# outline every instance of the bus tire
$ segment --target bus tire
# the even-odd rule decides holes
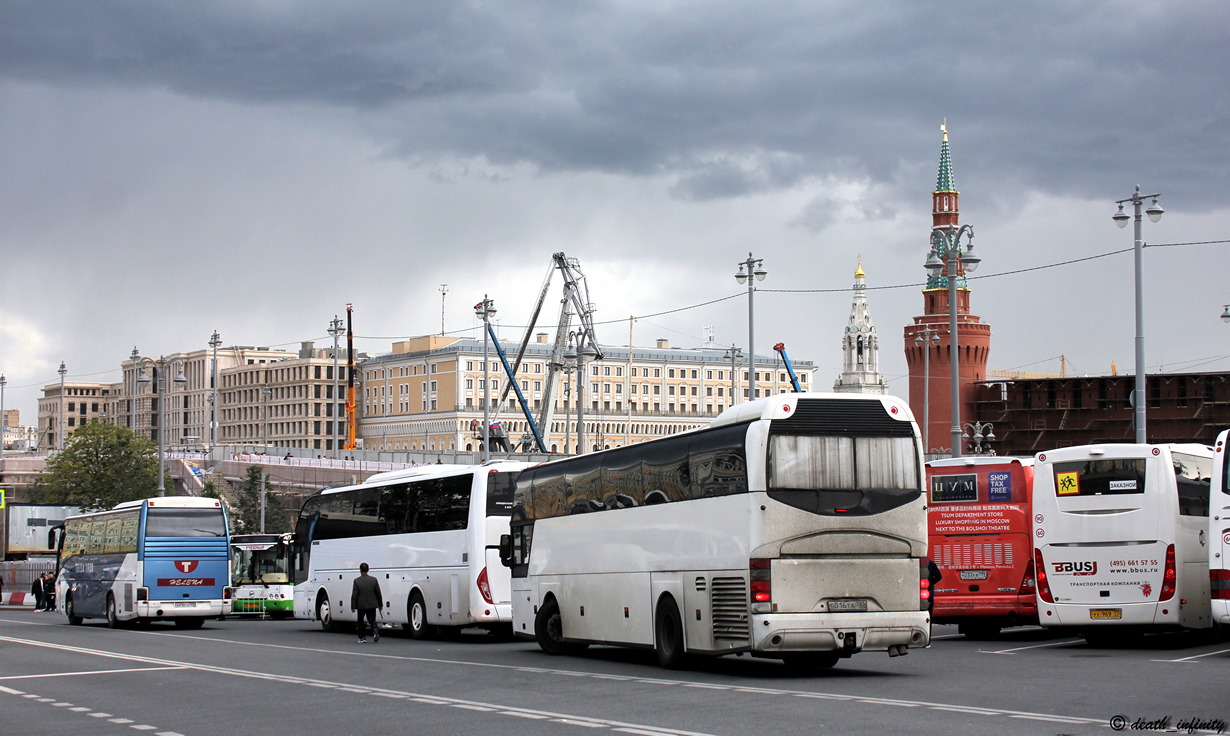
[[[666,669],[680,669],[684,664],[686,655],[682,622],[677,606],[673,598],[667,595],[660,600],[655,617],[654,647],[660,666]]]
[[[536,639],[541,649],[548,654],[555,655],[563,654],[573,651],[576,647],[565,641],[562,632],[562,616],[557,602],[554,597],[550,597],[540,606],[535,618],[534,630]]]
[[[809,675],[821,670],[830,669],[836,665],[841,657],[837,652],[799,652],[784,654],[782,658],[783,664],[789,669],[792,674],[801,675]]]
[[[204,622],[204,617],[178,617],[174,619],[176,628],[187,630],[198,629],[202,627]]]
[[[428,612],[423,597],[419,591],[415,590],[412,594],[409,602],[406,628],[413,639],[424,640],[432,638],[436,628],[428,623]]]
[[[107,627],[113,629],[118,628],[122,625],[118,618],[114,597],[109,594],[106,601],[106,613]]]
[[[82,624],[83,618],[75,614],[75,606],[72,598],[70,595],[65,602],[65,610],[68,624],[76,626]]]
[[[317,618],[320,622],[323,631],[331,633],[337,631],[337,624],[333,617],[330,601],[327,594],[321,592],[318,596],[318,600],[316,612]]]

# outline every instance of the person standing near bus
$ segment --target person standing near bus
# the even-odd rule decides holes
[[[55,583],[56,581],[54,573],[49,572],[44,574],[42,581],[43,591],[43,610],[47,612],[53,611],[55,607]]]
[[[43,611],[44,607],[43,575],[41,574],[35,578],[31,586],[31,591],[35,600],[35,612]]]
[[[358,635],[358,643],[366,643],[366,630],[369,622],[372,631],[373,642],[379,642],[379,629],[376,620],[376,611],[383,608],[383,598],[378,580],[369,574],[369,565],[365,562],[359,566],[360,575],[353,582],[350,605],[352,610],[357,612]]]

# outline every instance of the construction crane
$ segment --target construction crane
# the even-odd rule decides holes
[[[554,399],[560,373],[567,367],[565,355],[570,346],[584,360],[602,360],[603,354],[596,340],[592,316],[594,309],[589,297],[587,284],[577,259],[568,257],[563,252],[554,254],[532,314],[514,360],[509,370],[510,380],[501,393],[500,406],[504,403],[510,390],[514,388],[516,376],[546,300],[554,273],[558,270],[563,281],[563,292],[556,334],[543,383],[543,389],[537,426],[549,433],[555,410]],[[573,328],[574,318],[578,324]]]

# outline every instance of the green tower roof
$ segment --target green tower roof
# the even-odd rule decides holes
[[[945,122],[941,127],[943,138],[936,190],[938,192],[953,192],[957,191],[955,187],[952,169],[948,137],[945,118]]]

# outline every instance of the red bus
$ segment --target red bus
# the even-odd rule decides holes
[[[928,517],[930,555],[943,576],[934,589],[933,624],[957,624],[961,633],[969,637],[995,636],[1003,627],[1037,623],[1030,511],[1034,458],[977,456],[927,462],[929,497]]]

